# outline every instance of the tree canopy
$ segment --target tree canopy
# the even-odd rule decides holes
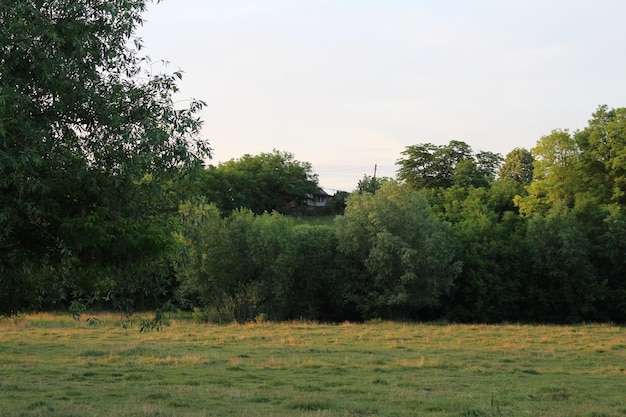
[[[359,180],[356,188],[360,193],[366,192],[374,194],[385,182],[392,181],[392,179],[388,177],[382,177],[370,176],[364,173],[363,179]]]
[[[496,174],[502,161],[502,157],[498,154],[486,151],[474,153],[469,145],[464,142],[453,140],[447,145],[435,145],[431,143],[420,144],[407,146],[402,153],[403,157],[397,161],[398,169],[398,179],[410,188],[415,190],[441,188],[447,188],[453,185],[466,186],[485,186],[495,179]]]
[[[313,171],[310,163],[296,160],[294,155],[288,152],[274,150],[273,152],[254,155],[246,154],[239,158],[230,160],[222,163],[217,166],[210,166],[200,174],[197,183],[197,192],[205,196],[207,200],[213,203],[227,216],[234,209],[246,208],[257,214],[275,211],[285,214],[297,214],[306,204],[307,199],[318,191],[317,175]]]
[[[204,103],[192,99],[187,108],[175,108],[173,98],[181,73],[154,73],[149,61],[140,54],[141,41],[133,37],[146,5],[146,1],[37,0],[4,2],[0,10],[0,205],[0,275],[3,281],[1,311],[6,313],[35,302],[50,291],[99,292],[110,294],[118,276],[131,263],[146,262],[162,249],[169,238],[154,226],[153,218],[159,211],[157,194],[163,181],[187,170],[197,168],[210,153],[208,144],[198,138],[201,122],[196,115]],[[82,279],[77,271],[98,264],[98,279],[94,278],[94,269]],[[26,299],[16,303],[11,294],[23,294]],[[60,298],[71,299],[71,294],[61,294]]]
[[[533,178],[533,169],[534,159],[532,154],[529,150],[522,148],[516,148],[509,152],[506,156],[503,164],[500,168],[498,175],[500,179],[508,180],[512,180],[522,184],[529,184]]]
[[[421,195],[410,191],[393,181],[384,183],[375,194],[355,192],[349,199],[345,214],[337,219],[338,249],[354,262],[353,267],[360,272],[355,273],[352,293],[356,307],[365,317],[400,317],[415,316],[425,308],[437,305],[442,295],[448,291],[461,269],[461,264],[457,257],[455,245],[451,239],[450,230],[433,215],[427,202]]]

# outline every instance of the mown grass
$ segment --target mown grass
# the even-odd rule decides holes
[[[74,321],[65,315],[39,314],[0,321],[0,416],[398,416],[626,416],[626,332],[623,327],[604,325],[556,326],[411,324],[384,322],[359,324],[265,323],[220,326],[199,324],[183,317],[174,318],[159,332],[139,333],[138,324],[122,326],[120,316],[98,315],[95,320]]]

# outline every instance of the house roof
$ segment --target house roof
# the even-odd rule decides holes
[[[326,192],[323,188],[319,187],[318,186],[318,191],[314,194],[318,196],[320,196],[318,195],[330,197],[331,195]]]

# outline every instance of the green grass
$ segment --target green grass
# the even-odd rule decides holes
[[[39,314],[0,321],[0,416],[13,416],[399,416],[626,416],[626,330],[621,327],[605,325],[561,326],[477,325],[446,325],[379,322],[360,324],[267,323],[219,326],[198,324],[181,315],[159,332],[140,333],[137,322],[131,327],[121,325],[120,317],[100,314],[95,321],[74,321],[65,315]]]

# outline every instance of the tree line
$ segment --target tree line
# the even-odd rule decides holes
[[[422,144],[408,146],[399,161],[397,179],[365,177],[348,197],[345,213],[336,217],[333,226],[304,225],[278,213],[257,215],[245,208],[224,216],[214,205],[185,206],[185,229],[189,235],[178,237],[192,255],[181,276],[184,288],[211,317],[250,320],[262,312],[275,319],[304,318],[323,320],[361,320],[375,318],[421,320],[444,319],[461,322],[499,322],[506,321],[568,323],[587,321],[625,321],[626,312],[624,184],[623,157],[626,153],[626,109],[599,106],[586,128],[574,133],[558,129],[541,138],[532,150],[516,148],[504,157],[490,152],[474,153],[468,144],[455,140],[446,145]]]
[[[474,152],[468,143],[454,140],[445,145],[424,143],[408,146],[398,160],[397,178],[364,177],[351,193],[338,193],[329,203],[326,214],[336,215],[332,226],[302,222],[309,198],[318,190],[318,181],[310,163],[299,161],[290,153],[279,151],[241,157],[215,166],[202,163],[212,154],[209,144],[200,137],[201,123],[198,114],[204,103],[194,100],[181,110],[173,101],[182,73],[155,73],[134,32],[141,23],[146,1],[57,1],[45,2],[16,1],[0,9],[0,193],[0,315],[9,315],[36,309],[68,309],[76,315],[88,308],[133,309],[195,308],[199,318],[216,321],[301,318],[334,321],[371,319],[446,320],[464,322],[535,322],[626,321],[626,108],[598,107],[584,130],[555,130],[538,140],[534,149],[515,149],[505,156],[490,152]]]

